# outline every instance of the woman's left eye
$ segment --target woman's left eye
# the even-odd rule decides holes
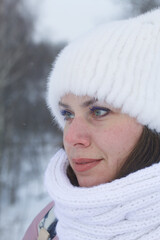
[[[103,117],[109,114],[111,111],[110,109],[101,107],[94,107],[90,108],[90,109],[93,116],[98,118]]]

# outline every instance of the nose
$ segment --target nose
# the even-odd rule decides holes
[[[89,131],[88,124],[81,118],[75,117],[69,125],[65,131],[64,129],[64,143],[71,145],[75,147],[86,147],[90,146],[91,142],[91,136]]]

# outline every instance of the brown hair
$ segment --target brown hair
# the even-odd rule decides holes
[[[116,177],[117,178],[115,179],[120,178],[127,176],[127,175],[143,168],[151,166],[152,164],[160,162],[160,134],[155,131],[153,131],[144,126],[142,133],[138,141],[133,149],[129,155],[127,159],[119,172]]]
[[[115,178],[116,179],[118,179],[127,176],[127,175],[143,168],[151,166],[152,164],[160,162],[160,134],[147,128],[148,127],[144,126],[142,133],[138,141],[125,162],[121,169]],[[77,179],[70,165],[69,165],[67,170],[67,174],[71,182],[74,186],[79,186]]]

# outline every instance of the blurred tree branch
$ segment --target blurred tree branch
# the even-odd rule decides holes
[[[32,19],[23,17],[20,12],[20,8],[21,0],[1,0],[0,3],[0,158],[3,151],[3,144],[5,129],[5,96],[6,88],[13,84],[21,78],[23,71],[17,67],[24,53],[24,51],[30,39],[33,27],[32,24]]]
[[[20,14],[20,7],[21,1],[19,0],[1,0],[0,3],[0,55],[1,59],[0,64],[0,90],[15,81],[21,76],[22,72],[22,70],[17,68],[16,67],[21,59],[28,44],[33,30],[32,18],[26,18]]]
[[[130,0],[131,3],[133,7],[133,12],[137,15],[142,14],[146,12],[154,9],[155,8],[159,7],[160,5],[160,0]]]
[[[40,171],[36,162],[39,153],[35,150],[36,146],[32,146],[33,151],[30,150],[30,138],[39,134],[38,140],[43,141],[42,136],[46,133],[51,131],[51,120],[44,101],[46,80],[51,64],[51,63],[64,44],[59,44],[55,45],[47,43],[33,43],[32,36],[34,25],[34,20],[24,7],[21,0],[0,0],[0,194],[2,197],[2,188],[8,191],[8,200],[10,203],[14,203],[16,199],[16,191],[18,187],[22,182],[20,179],[20,173],[24,171],[23,166],[23,156],[27,148],[27,152],[32,169],[33,176]],[[7,182],[4,180],[8,177]]]
[[[6,94],[9,87],[14,86],[15,83],[20,80],[23,74],[23,69],[18,67],[19,64],[23,57],[26,48],[28,44],[31,37],[32,31],[33,29],[32,18],[27,18],[22,15],[20,11],[21,1],[19,0],[1,0],[0,3],[0,174],[2,171],[2,166],[3,164],[2,159],[2,155],[4,151],[4,147],[5,137],[7,134],[7,130],[6,120],[7,107],[6,100],[7,96],[9,98]],[[0,186],[1,188],[1,183]]]

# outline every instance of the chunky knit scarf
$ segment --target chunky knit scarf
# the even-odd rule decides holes
[[[49,193],[55,203],[55,214],[58,219],[57,230],[57,234],[60,240],[131,240],[139,239],[140,240],[160,240],[160,164],[155,164],[150,167],[140,170],[125,177],[114,181],[89,188],[79,187],[73,186],[66,175],[66,170],[68,163],[67,157],[65,151],[61,148],[51,160],[46,171],[45,178],[45,183]]]

